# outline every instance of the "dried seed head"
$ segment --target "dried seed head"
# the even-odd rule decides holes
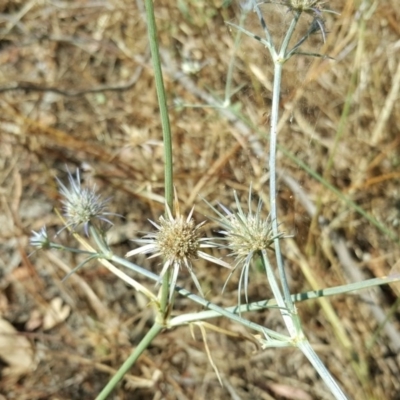
[[[199,258],[221,265],[230,269],[230,265],[225,262],[206,253],[200,250],[203,248],[215,247],[215,244],[211,242],[206,238],[201,238],[201,228],[205,222],[196,225],[192,218],[193,208],[186,219],[179,211],[179,205],[176,199],[175,204],[176,215],[175,218],[167,205],[166,208],[166,216],[159,217],[159,224],[150,221],[157,231],[135,241],[144,245],[125,254],[127,257],[139,254],[152,254],[151,257],[162,256],[164,263],[161,270],[158,283],[160,283],[167,271],[172,268],[170,287],[170,299],[175,288],[179,270],[182,266],[186,267],[190,274],[198,290],[202,294],[202,290],[197,278],[194,273],[193,268],[192,261]]]
[[[224,288],[232,274],[237,269],[241,269],[238,290],[238,301],[239,305],[242,286],[243,286],[246,300],[248,300],[247,290],[250,265],[253,257],[263,251],[273,248],[272,246],[276,237],[273,233],[272,224],[270,218],[263,219],[261,215],[262,202],[260,200],[255,214],[252,210],[251,199],[251,191],[250,189],[248,200],[248,212],[244,213],[236,193],[234,193],[237,211],[232,211],[221,205],[220,206],[225,214],[221,213],[215,208],[210,205],[217,214],[219,218],[214,219],[225,228],[220,233],[224,235],[224,239],[226,243],[224,247],[231,251],[231,255],[234,256],[236,261],[234,269],[228,278]],[[278,237],[283,236],[278,233]]]
[[[110,199],[102,200],[101,196],[96,193],[96,187],[86,188],[81,187],[79,171],[77,169],[75,180],[70,172],[68,172],[68,176],[70,184],[70,188],[67,188],[58,178],[57,180],[60,186],[60,193],[63,197],[62,201],[63,205],[64,214],[67,220],[67,227],[71,227],[74,229],[83,224],[86,235],[88,235],[88,225],[96,219],[97,219],[112,225],[112,223],[104,216],[109,215],[114,215],[116,214],[106,212],[106,205]]]
[[[200,236],[200,225],[196,226],[193,219],[185,219],[179,214],[175,219],[160,217],[159,225],[159,229],[155,239],[158,244],[159,251],[165,259],[173,259],[180,262],[188,259],[197,258],[197,253],[200,246],[199,240]]]
[[[220,205],[226,214],[226,216],[218,212],[221,218],[219,221],[225,229],[219,232],[224,235],[227,243],[225,247],[231,251],[231,255],[235,257],[236,261],[236,267],[243,264],[243,268],[248,268],[254,255],[264,250],[271,249],[275,238],[273,231],[271,222],[269,217],[265,219],[261,217],[262,202],[260,201],[254,214],[251,208],[251,190],[249,193],[248,206],[249,208],[247,214],[243,211],[236,193],[234,193],[237,210],[236,212],[230,211],[225,206]]]
[[[271,223],[269,219],[261,219],[259,215],[247,215],[244,220],[240,214],[232,214],[227,217],[230,224],[230,229],[222,232],[226,235],[228,246],[237,259],[245,259],[250,253],[254,253],[271,248],[274,241]]]

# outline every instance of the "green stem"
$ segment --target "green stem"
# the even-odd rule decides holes
[[[86,254],[90,255],[93,254],[92,252],[74,248],[67,247],[57,243],[51,242],[49,244],[49,248],[57,250],[60,250],[73,253],[82,254]]]
[[[268,29],[258,4],[256,0],[252,0],[253,4],[253,9],[256,13],[260,21],[266,37],[267,46],[270,51],[273,52],[275,51],[274,46],[271,35]]]
[[[299,342],[298,341],[297,346],[303,353],[308,359],[325,383],[329,388],[337,400],[347,400],[346,396],[336,382],[325,366],[320,359],[310,344],[307,340],[303,340]]]
[[[361,282],[330,288],[294,294],[291,297],[293,302],[302,302],[307,300],[347,293],[370,288],[400,281],[400,276],[391,276],[393,277],[375,278]],[[227,314],[223,315],[230,319],[229,313],[237,314],[240,315],[246,312],[251,312],[263,310],[269,308],[276,308],[278,307],[276,299],[273,298],[252,303],[228,307],[224,309]],[[222,315],[219,311],[211,309],[203,311],[176,316],[170,322],[170,326],[177,326],[192,322],[221,317]],[[182,296],[189,296],[190,293],[178,287],[177,290]],[[190,299],[199,303],[195,297]],[[205,302],[202,298],[198,297],[198,300]]]
[[[160,314],[166,317],[168,313],[168,309],[170,304],[170,300],[172,303],[172,297],[171,300],[169,295],[170,293],[169,285],[170,287],[170,280],[171,276],[170,269],[168,269],[165,274],[162,281],[161,293],[160,302]]]
[[[301,328],[299,325],[299,330],[297,330],[293,320],[298,316],[293,312],[296,310],[293,303],[293,310],[287,311],[286,304],[282,296],[278,283],[276,279],[270,263],[268,257],[266,250],[261,251],[261,259],[265,269],[269,285],[270,285],[273,295],[280,310],[282,317],[290,335],[292,338],[298,336],[299,332],[301,333]]]
[[[281,83],[283,67],[288,46],[298,21],[300,13],[295,13],[294,17],[285,36],[278,54],[271,52],[271,56],[274,62],[274,72],[273,93],[271,111],[270,140],[269,153],[269,164],[270,178],[269,182],[270,198],[270,209],[273,234],[275,238],[274,241],[276,260],[283,291],[286,307],[292,314],[296,311],[291,297],[283,261],[280,245],[280,237],[278,227],[278,220],[276,198],[277,198],[276,175],[277,130],[279,113],[279,103],[280,99]]]
[[[261,253],[261,260],[267,275],[267,279],[271,288],[274,297],[279,308],[281,308],[281,311],[284,312],[286,306],[283,298],[278,284],[276,280],[275,276],[268,258],[267,252],[264,249]]]
[[[273,93],[271,115],[270,141],[269,154],[269,165],[270,177],[269,181],[270,199],[270,211],[274,240],[275,252],[278,270],[283,290],[286,307],[290,312],[294,311],[294,305],[291,299],[288,283],[284,267],[279,238],[278,222],[276,198],[277,197],[276,178],[276,159],[277,137],[277,130],[279,110],[279,105],[281,81],[283,65],[280,61],[275,61]]]
[[[296,26],[300,17],[301,13],[297,12],[295,12],[293,18],[284,38],[280,49],[279,56],[282,60],[287,60],[287,49],[288,47]]]
[[[124,376],[134,364],[142,353],[147,349],[155,337],[160,333],[164,326],[156,322],[148,332],[128,358],[119,369],[113,377],[103,389],[100,394],[96,398],[96,400],[105,400],[114,389]]]
[[[163,134],[165,165],[165,199],[172,213],[173,211],[173,168],[172,145],[172,138],[165,91],[158,45],[157,31],[154,12],[153,0],[145,0],[145,4],[148,28],[148,32],[153,66],[154,70],[156,87],[160,112]]]
[[[160,112],[163,134],[164,153],[165,189],[165,197],[166,203],[172,213],[174,213],[173,200],[173,167],[172,144],[172,138],[165,91],[158,45],[157,30],[154,12],[153,0],[145,0],[145,4],[148,28],[148,32],[153,66],[154,70],[156,87]],[[170,278],[170,274],[168,271],[163,278],[160,303],[160,312],[165,316],[168,309],[169,300],[168,291]]]

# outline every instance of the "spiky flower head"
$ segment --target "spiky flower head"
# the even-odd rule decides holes
[[[68,170],[68,177],[70,185],[68,189],[57,177],[57,181],[60,187],[60,193],[62,196],[63,209],[67,222],[66,227],[71,227],[75,230],[81,225],[83,225],[85,234],[88,235],[88,228],[90,223],[94,223],[96,219],[112,225],[112,222],[107,219],[106,216],[111,215],[117,215],[113,213],[106,212],[106,205],[110,199],[103,200],[96,192],[96,186],[82,188],[81,184],[79,170],[77,170],[75,180],[72,174]]]
[[[218,232],[225,236],[223,237],[226,243],[223,247],[227,248],[235,259],[236,263],[224,286],[225,288],[230,278],[236,269],[241,268],[238,289],[238,301],[239,305],[242,286],[244,286],[245,299],[248,303],[248,294],[247,290],[249,273],[251,262],[254,256],[268,249],[273,249],[273,244],[276,237],[273,233],[272,224],[269,216],[265,219],[261,217],[262,202],[260,199],[255,214],[252,210],[251,197],[251,191],[250,189],[248,200],[248,211],[246,214],[242,208],[236,192],[234,194],[237,211],[232,211],[219,203],[225,215],[209,204],[210,206],[218,216],[218,218],[214,218],[224,229]],[[283,236],[280,233],[278,237]]]
[[[195,221],[192,217],[194,209],[192,208],[186,219],[180,212],[178,202],[175,200],[175,218],[167,204],[166,206],[166,216],[159,216],[159,223],[149,220],[149,221],[158,231],[148,234],[140,239],[134,241],[144,245],[125,254],[128,257],[140,254],[152,254],[149,258],[160,256],[164,259],[163,264],[159,277],[159,284],[168,270],[172,269],[170,285],[170,299],[171,299],[177,280],[179,271],[182,266],[187,268],[199,292],[203,295],[200,284],[193,270],[193,266],[192,261],[200,258],[220,265],[224,267],[231,268],[229,264],[202,251],[200,249],[215,247],[207,238],[201,238],[201,229],[205,222],[196,225]]]
[[[33,231],[32,230],[32,234],[30,238],[30,245],[39,249],[46,249],[50,248],[50,241],[48,236],[46,227],[45,226],[41,228],[39,232]]]

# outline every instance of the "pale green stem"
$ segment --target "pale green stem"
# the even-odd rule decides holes
[[[273,93],[271,111],[270,140],[269,153],[269,165],[270,177],[269,181],[270,199],[270,210],[273,234],[275,238],[274,240],[275,252],[278,270],[283,290],[286,307],[289,312],[295,312],[295,308],[293,303],[291,297],[283,261],[280,245],[280,237],[278,227],[278,220],[276,199],[277,195],[276,178],[276,163],[277,141],[277,131],[279,112],[279,106],[282,74],[286,51],[295,28],[300,14],[296,12],[294,17],[282,43],[279,55],[271,53],[272,58],[274,62],[274,74]]]
[[[164,155],[165,187],[165,197],[166,203],[172,213],[174,213],[173,200],[173,167],[172,144],[172,138],[167,104],[161,65],[161,60],[159,54],[157,31],[154,12],[153,0],[145,0],[145,4],[147,20],[148,32],[150,46],[155,77],[155,80],[161,119],[163,135]],[[168,308],[169,298],[168,294],[170,282],[170,274],[168,270],[163,277],[160,304],[160,311],[164,316]]]
[[[245,319],[238,315],[233,312],[218,306],[205,299],[204,298],[192,293],[185,289],[179,287],[175,287],[176,292],[185,297],[197,303],[202,306],[211,310],[220,316],[224,316],[230,319],[259,332],[265,332],[266,328]],[[110,257],[104,257],[111,261],[124,266],[156,282],[159,280],[159,276],[149,271],[148,271],[137,265],[132,263],[125,259],[114,255]],[[267,330],[269,335],[273,337],[273,331]],[[232,307],[232,310],[236,308],[237,307]]]
[[[264,249],[261,253],[261,261],[263,265],[267,275],[267,279],[272,291],[274,297],[278,306],[282,311],[285,310],[286,305],[282,296],[279,286],[277,282],[266,252]]]
[[[173,168],[172,145],[172,139],[165,90],[158,45],[157,30],[154,13],[153,0],[145,0],[145,4],[147,20],[148,32],[150,46],[155,78],[155,81],[160,111],[163,134],[163,138],[165,163],[165,199],[172,213],[173,211]]]
[[[89,229],[91,234],[97,245],[102,252],[104,258],[110,261],[123,265],[128,268],[144,276],[153,280],[158,281],[159,277],[155,274],[123,258],[113,255],[111,251],[108,247],[104,241],[102,236],[100,236],[95,226],[90,225]],[[170,271],[168,270],[165,275],[162,281],[160,304],[159,303],[160,308],[159,310],[160,314],[166,317],[168,312],[168,307],[170,306],[169,299]]]
[[[291,297],[293,302],[302,302],[307,300],[347,293],[370,288],[400,281],[400,275],[381,278],[376,278],[356,283],[330,288],[294,294]],[[229,307],[224,309],[228,313],[231,313],[241,315],[246,312],[251,312],[258,311],[269,308],[278,308],[276,299],[268,299],[252,303]],[[221,317],[219,312],[212,309],[195,313],[180,315],[174,318],[170,322],[170,326],[176,326],[191,322]],[[176,289],[181,295],[186,296],[191,293],[178,287]],[[197,302],[197,299],[191,298],[193,301]],[[226,318],[230,318],[227,313]],[[200,298],[204,303],[204,299]]]
[[[301,14],[302,13],[296,12],[294,12],[294,16],[284,38],[280,49],[279,56],[281,60],[279,61],[282,61],[282,59],[287,59],[287,51],[289,44]]]
[[[260,9],[257,3],[257,0],[253,0],[253,8],[257,15],[262,25],[266,38],[267,44],[268,42],[268,47],[271,52],[274,52],[274,44],[272,40],[272,38],[266,25]]]
[[[294,326],[293,319],[295,315],[294,312],[295,308],[293,304],[293,310],[289,311],[286,307],[286,304],[282,296],[281,292],[270,263],[268,257],[267,253],[264,249],[261,253],[261,260],[264,266],[267,275],[267,279],[272,291],[273,295],[280,310],[282,317],[289,332],[291,337],[296,337],[297,333],[298,333]]]
[[[330,373],[320,359],[310,344],[307,340],[302,340],[297,343],[297,346],[303,353],[308,359],[330,390],[337,400],[347,400],[346,396],[341,389]]]
[[[271,53],[274,63],[274,79],[271,118],[269,164],[270,176],[270,210],[272,225],[272,229],[274,237],[275,252],[278,270],[283,290],[286,307],[289,311],[289,315],[282,312],[282,316],[290,333],[296,344],[303,352],[335,396],[336,398],[341,400],[346,398],[340,388],[314,351],[302,332],[301,323],[296,312],[296,309],[292,300],[284,267],[282,254],[280,249],[277,208],[276,200],[277,196],[276,177],[277,127],[278,123],[281,82],[283,65],[286,60],[286,54],[289,43],[300,15],[300,13],[296,13],[282,43],[280,51],[277,56]],[[279,306],[280,300],[278,296],[277,301]]]
[[[48,244],[49,248],[56,250],[60,250],[73,253],[84,254],[90,255],[93,254],[93,253],[89,251],[85,251],[80,249],[72,248],[65,246],[62,245],[54,242],[51,242]]]
[[[283,290],[283,293],[287,309],[291,312],[294,310],[294,306],[290,294],[280,246],[279,236],[276,198],[277,194],[276,181],[276,157],[277,135],[277,130],[279,110],[279,105],[281,81],[283,65],[279,62],[275,61],[273,94],[271,114],[270,144],[269,151],[269,166],[270,176],[269,180],[270,200],[270,211],[272,227],[274,239],[275,252],[278,270]]]
[[[122,380],[124,376],[130,369],[135,363],[139,357],[149,346],[154,339],[161,331],[164,327],[160,324],[156,322],[143,338],[135,349],[131,354],[128,359],[124,362],[117,372],[113,377],[103,389],[100,394],[96,398],[96,400],[105,400],[110,394],[114,389],[118,383]]]
[[[111,255],[111,251],[108,246],[105,242],[103,236],[99,233],[97,228],[94,225],[90,224],[89,227],[89,231],[91,236],[94,240],[96,244],[104,256],[104,258],[108,259]]]
[[[170,288],[170,282],[171,274],[170,269],[168,269],[165,274],[162,280],[161,292],[160,301],[160,314],[164,316],[164,318],[166,318],[168,313],[168,308],[171,304],[172,307],[172,300],[171,298],[171,303],[169,298]]]

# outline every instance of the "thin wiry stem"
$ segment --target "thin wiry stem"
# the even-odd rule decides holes
[[[270,205],[270,212],[274,242],[277,265],[287,309],[291,312],[295,312],[295,308],[291,298],[280,246],[280,237],[278,229],[278,220],[276,199],[277,195],[276,178],[276,162],[277,140],[277,131],[279,111],[279,105],[281,85],[282,72],[288,45],[292,36],[300,15],[300,12],[295,12],[294,17],[284,38],[278,54],[270,48],[270,52],[274,63],[274,73],[273,94],[271,112],[270,139],[269,154],[269,162],[270,178],[269,183]],[[259,16],[261,25],[264,26],[265,22],[259,9],[258,5],[254,2],[256,11]]]
[[[154,75],[161,117],[163,137],[165,172],[165,195],[166,203],[172,211],[173,209],[173,198],[174,194],[173,189],[173,167],[172,144],[172,137],[165,90],[158,45],[157,30],[155,19],[153,0],[145,0],[145,4],[147,20],[149,41],[154,71]]]
[[[269,162],[270,178],[269,182],[270,206],[271,220],[274,239],[275,251],[278,270],[283,290],[284,297],[286,305],[289,311],[294,311],[294,306],[290,294],[280,246],[277,209],[276,199],[277,195],[276,178],[276,157],[277,135],[277,129],[279,110],[279,104],[281,81],[283,64],[276,62],[274,72],[274,84],[272,104],[271,115],[270,142],[269,155]]]
[[[145,5],[147,20],[148,32],[153,66],[155,74],[155,80],[159,106],[160,110],[163,135],[164,159],[165,187],[165,197],[167,209],[173,210],[173,166],[172,143],[172,137],[164,84],[158,45],[157,28],[155,20],[153,0],[145,0]],[[168,307],[170,276],[169,269],[163,278],[160,302],[160,308],[162,313],[166,314]]]
[[[254,9],[260,21],[260,23],[264,31],[266,38],[267,41],[269,45],[268,46],[270,50],[273,50],[274,49],[274,45],[266,23],[265,20],[257,3],[256,0],[252,0]]]
[[[126,361],[122,365],[117,372],[111,379],[101,392],[96,398],[96,400],[106,400],[118,383],[122,380],[124,376],[134,364],[142,353],[146,350],[157,335],[161,332],[164,327],[163,325],[156,322],[136,347]]]

